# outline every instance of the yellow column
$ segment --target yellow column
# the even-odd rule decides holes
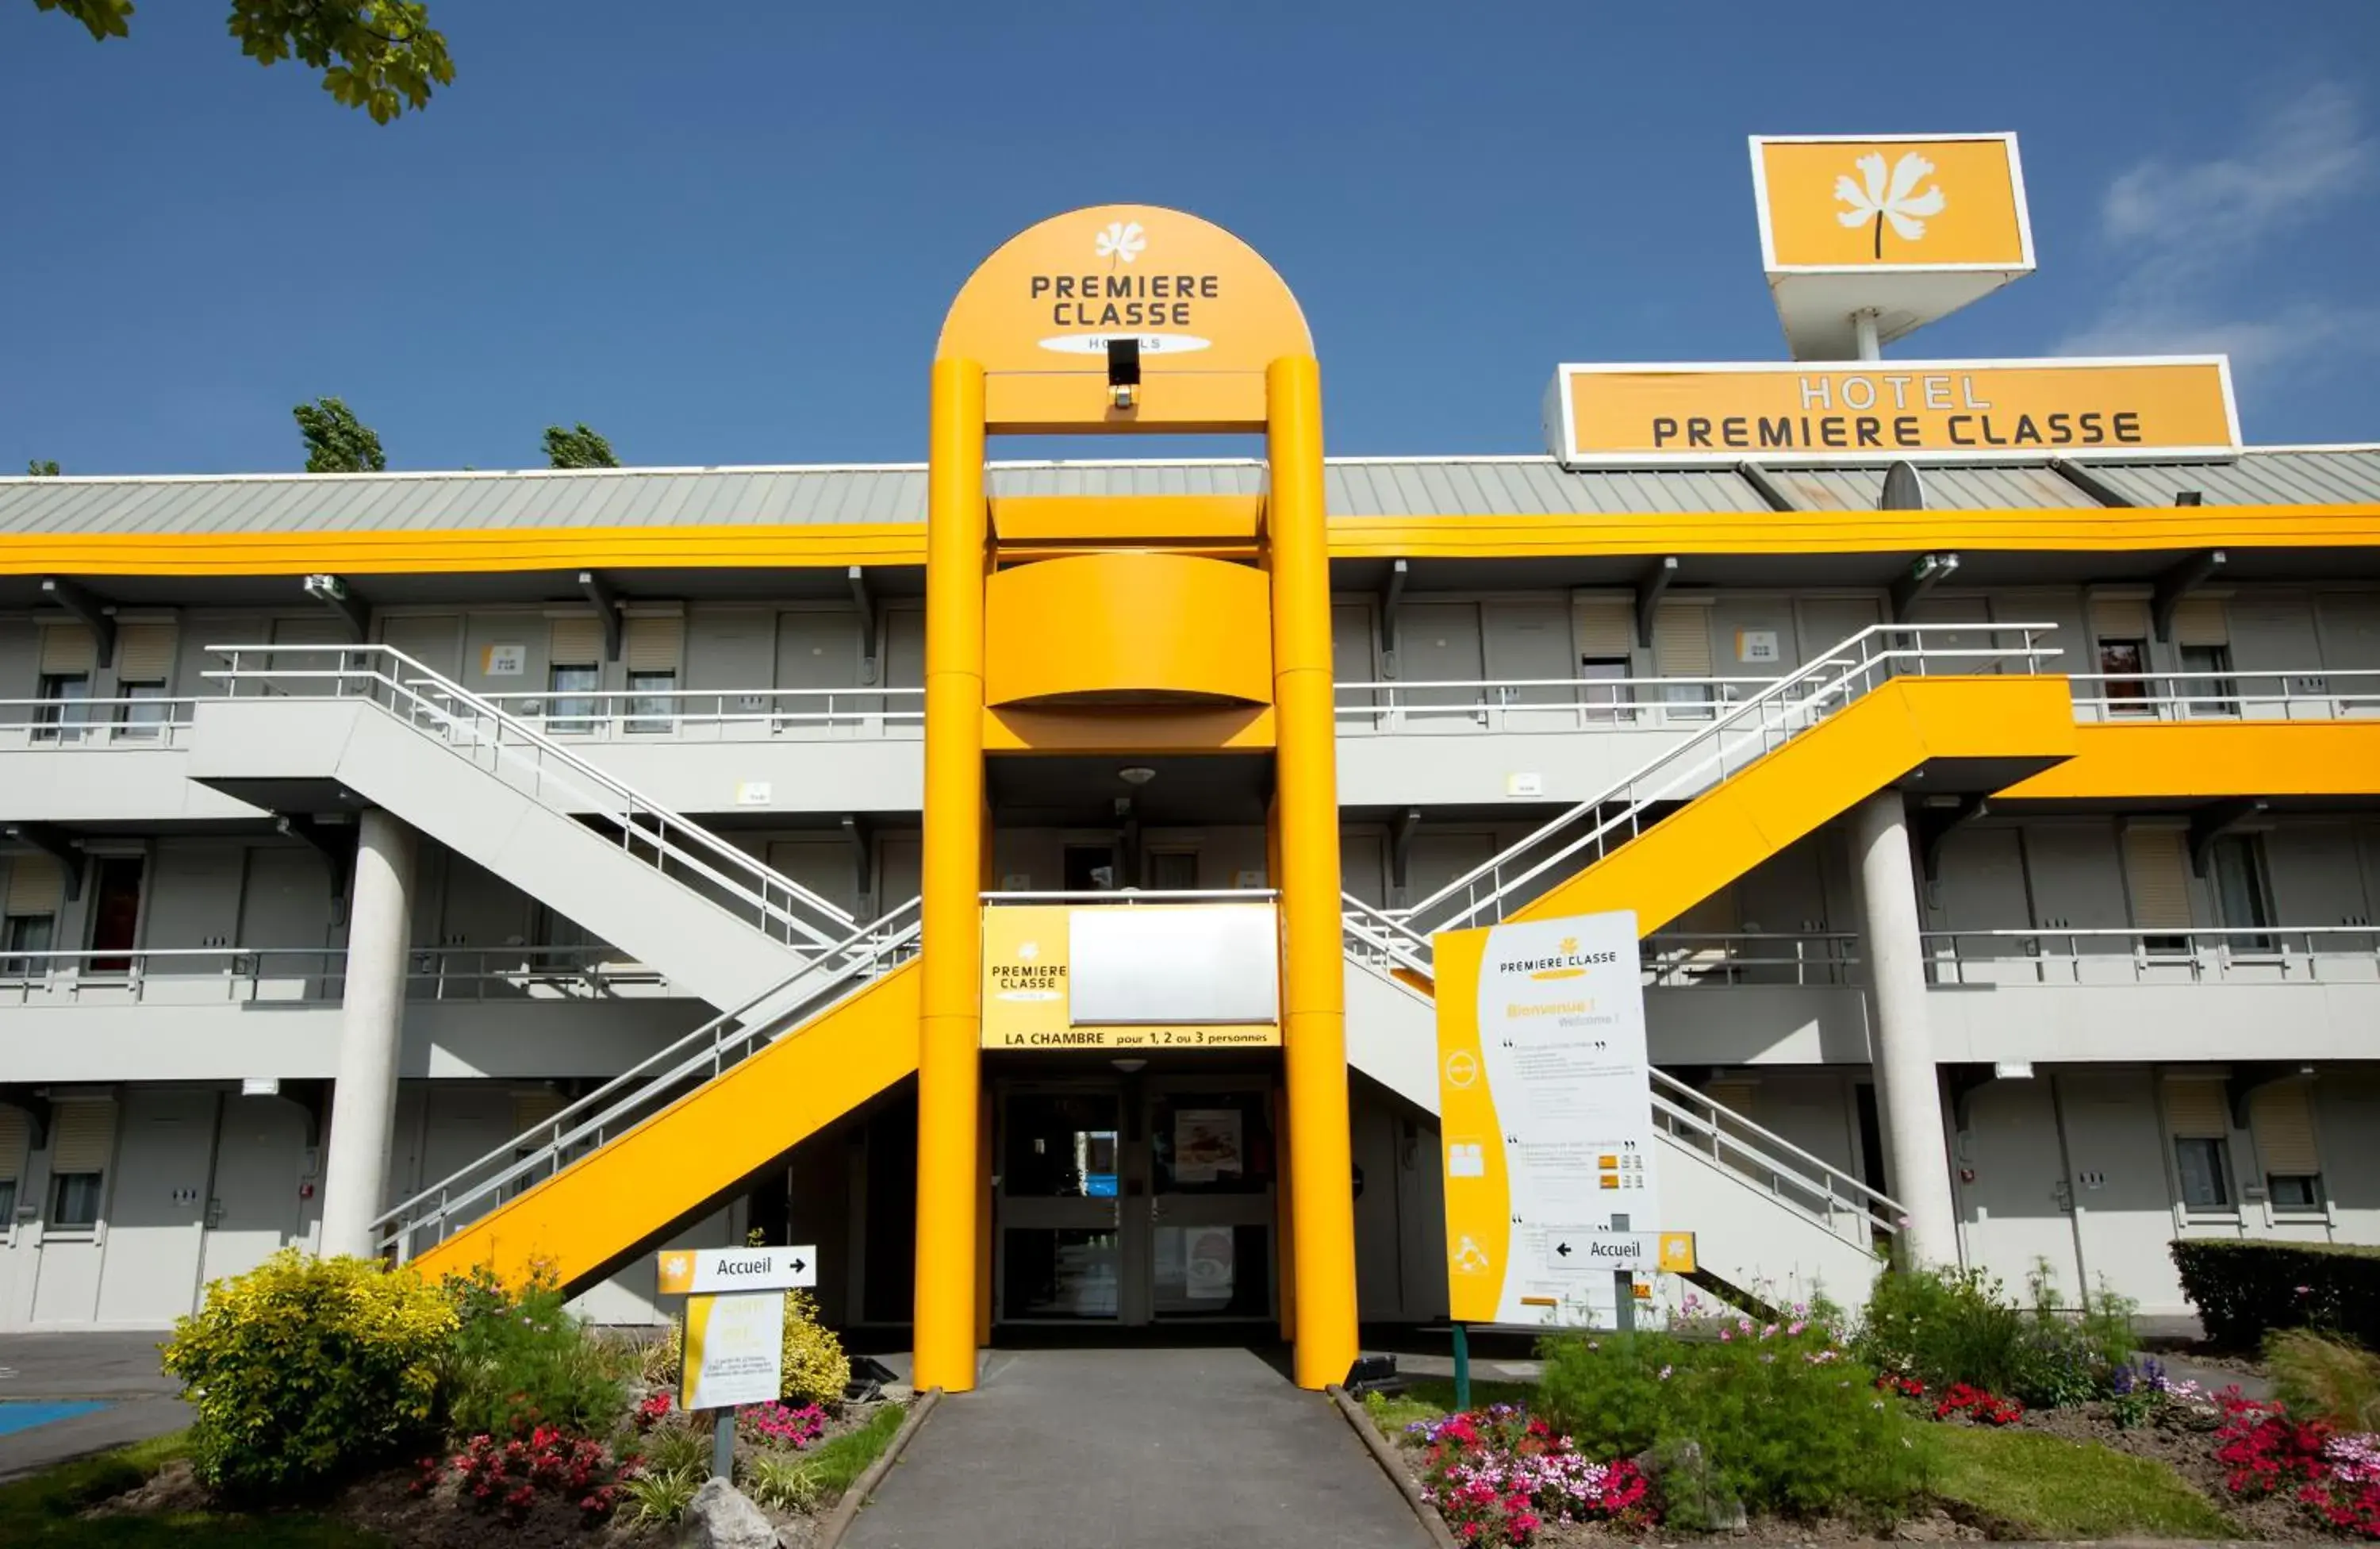
[[[1277,746],[1276,794],[1283,936],[1283,1041],[1289,1119],[1290,1262],[1294,1267],[1294,1373],[1299,1385],[1314,1390],[1344,1380],[1358,1349],[1348,1079],[1345,1054],[1340,861],[1327,534],[1318,365],[1310,356],[1275,360],[1268,369],[1268,549],[1270,566]]]
[[[984,577],[988,518],[984,488],[984,372],[974,361],[944,360],[933,366],[929,444],[922,884],[922,940],[914,1381],[918,1389],[971,1390],[977,1376],[979,1177],[980,886],[983,835]]]

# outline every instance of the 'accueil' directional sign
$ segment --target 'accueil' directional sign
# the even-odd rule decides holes
[[[815,1287],[817,1253],[812,1245],[763,1248],[666,1250],[658,1254],[658,1290],[662,1295],[722,1293]]]

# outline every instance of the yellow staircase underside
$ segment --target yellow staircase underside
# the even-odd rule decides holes
[[[917,1070],[919,975],[912,961],[826,1010],[808,1022],[414,1259],[414,1265],[430,1280],[485,1263],[509,1283],[547,1268],[565,1286],[582,1280],[766,1165],[795,1143]]]
[[[2077,734],[2067,681],[2048,677],[1926,677],[1892,679],[1707,791],[1507,917],[1518,921],[1628,909],[1635,910],[1640,934],[1647,934],[1875,792],[1927,765],[1954,761],[2045,763],[2070,757]]]

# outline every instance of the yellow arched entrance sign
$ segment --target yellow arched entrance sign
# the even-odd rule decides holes
[[[972,360],[986,371],[986,428],[993,432],[1260,430],[1266,421],[1265,371],[1274,360],[1312,355],[1312,338],[1295,298],[1265,260],[1232,233],[1191,214],[1154,205],[1116,204],[1086,208],[1047,219],[1010,239],[976,269],[946,315],[936,359]],[[1110,341],[1135,340],[1142,383],[1130,407],[1118,407],[1109,384]]]

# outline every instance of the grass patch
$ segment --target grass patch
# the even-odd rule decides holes
[[[1438,1420],[1455,1410],[1454,1385],[1451,1378],[1414,1377],[1403,1391],[1396,1395],[1366,1394],[1362,1401],[1367,1415],[1384,1434],[1395,1440],[1409,1423]],[[1533,1409],[1536,1391],[1532,1384],[1476,1379],[1472,1383],[1472,1401],[1475,1409],[1502,1402]]]
[[[138,1486],[165,1466],[188,1454],[188,1433],[176,1433],[92,1458],[71,1461],[0,1487],[0,1542],[16,1549],[370,1549],[385,1541],[355,1528],[310,1514],[247,1515],[194,1513],[85,1519],[78,1515],[91,1505]]]
[[[869,1466],[880,1457],[910,1412],[905,1406],[888,1404],[880,1408],[861,1428],[831,1437],[805,1457],[805,1470],[819,1485],[822,1502],[838,1499]]]
[[[1970,1507],[2016,1536],[2051,1541],[2136,1536],[2216,1540],[2237,1537],[2240,1530],[2214,1504],[2165,1464],[2119,1454],[2096,1444],[2076,1444],[2040,1432],[1937,1427],[1939,1466],[1936,1493],[1944,1499]]]

